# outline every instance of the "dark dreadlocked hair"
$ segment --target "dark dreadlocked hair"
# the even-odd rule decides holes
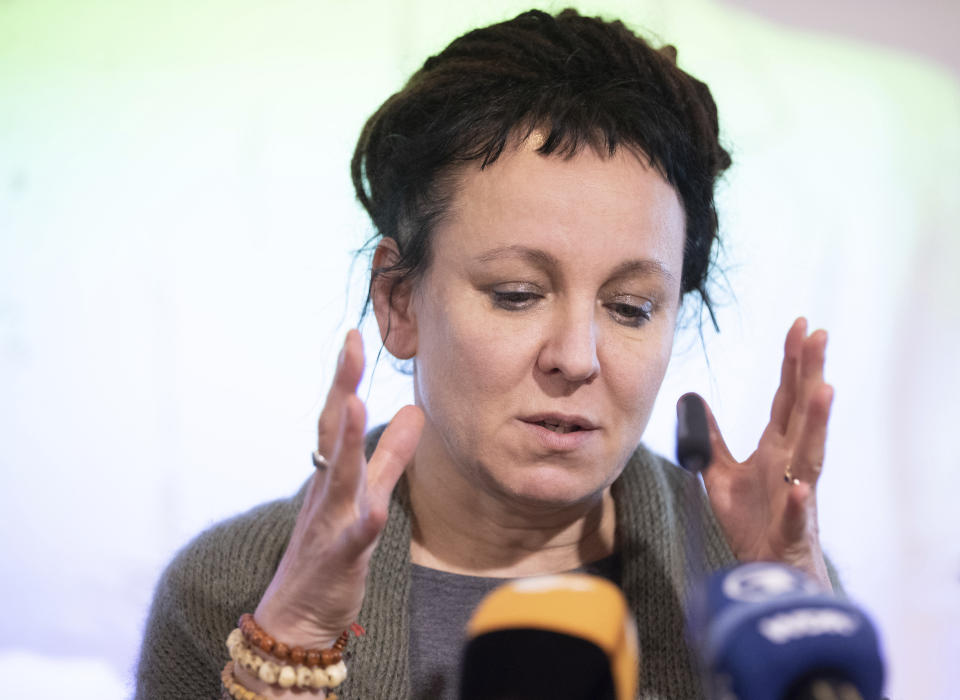
[[[468,32],[427,60],[402,89],[387,100],[365,123],[352,159],[351,172],[356,193],[381,236],[394,239],[401,254],[396,264],[372,272],[393,276],[393,285],[420,276],[430,264],[430,234],[447,211],[455,189],[457,168],[473,161],[484,167],[496,161],[512,136],[524,138],[540,128],[546,135],[537,152],[571,158],[585,146],[612,156],[619,146],[639,150],[678,192],[686,215],[686,234],[680,293],[697,292],[716,326],[710,295],[706,288],[719,234],[713,191],[718,177],[731,163],[729,155],[719,144],[717,108],[707,86],[677,67],[674,47],[655,49],[620,22],[582,16],[570,8],[554,16],[533,9],[507,21]]]

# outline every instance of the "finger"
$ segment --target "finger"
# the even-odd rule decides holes
[[[344,398],[343,419],[343,429],[331,462],[325,495],[325,507],[333,507],[354,503],[358,490],[364,479],[366,463],[364,452],[365,443],[366,411],[362,401],[355,395],[351,394]]]
[[[723,438],[716,419],[707,402],[700,397],[706,413],[712,456],[710,464],[702,473],[705,486],[709,491],[722,475],[723,465],[728,465],[736,463]]]
[[[786,435],[788,442],[796,444],[806,423],[811,396],[823,386],[823,371],[825,360],[825,350],[827,339],[827,333],[823,330],[817,330],[805,339],[802,348],[799,375],[800,379]]]
[[[796,319],[787,334],[784,346],[784,356],[781,368],[780,384],[775,394],[771,410],[771,423],[778,432],[784,435],[787,431],[792,411],[796,398],[799,369],[807,324],[806,319],[801,317]]]
[[[825,349],[828,337],[827,331],[819,328],[806,339],[803,346],[801,375],[804,380],[823,380],[823,372],[825,360]]]
[[[809,399],[803,429],[799,437],[797,446],[794,452],[791,468],[792,475],[804,482],[815,485],[820,475],[824,461],[828,422],[834,393],[831,385],[821,384],[812,394]]]
[[[425,419],[422,410],[415,406],[405,406],[399,410],[382,434],[368,467],[368,492],[372,501],[385,504],[405,468],[412,460],[421,435]]]
[[[387,519],[390,495],[406,466],[412,459],[422,431],[424,420],[423,412],[415,406],[405,406],[396,414],[382,434],[366,470],[367,485],[366,499],[363,505],[364,517],[358,521],[352,533],[352,545],[358,551],[367,550],[381,533]]]
[[[362,339],[358,331],[353,328],[346,337],[338,359],[337,366],[332,384],[318,421],[318,451],[329,459],[336,449],[336,444],[342,432],[345,400],[349,396],[354,394],[363,372],[364,362]]]
[[[702,397],[699,397],[703,404],[707,419],[707,423],[710,436],[712,455],[712,460],[711,464],[716,463],[718,460],[726,462],[732,462],[736,461],[731,454],[723,438],[716,418],[708,404]]]

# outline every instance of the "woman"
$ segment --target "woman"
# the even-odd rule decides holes
[[[311,650],[329,647],[357,621],[367,633],[350,641],[349,677],[337,691],[343,698],[456,697],[456,658],[463,621],[478,596],[502,579],[587,569],[619,582],[638,622],[642,697],[690,697],[700,693],[683,637],[684,527],[692,516],[680,495],[689,476],[639,445],[668,362],[682,299],[694,291],[711,310],[706,284],[717,232],[712,187],[730,160],[717,141],[716,109],[707,87],[677,68],[673,48],[655,50],[622,26],[566,11],[554,17],[536,11],[465,35],[429,61],[366,124],[353,160],[354,185],[381,236],[373,258],[370,296],[385,347],[399,359],[412,359],[415,405],[402,408],[386,428],[365,438],[365,408],[355,392],[364,368],[360,334],[348,333],[319,423],[317,471],[295,498],[263,506],[207,532],[178,555],[158,587],[138,670],[139,696],[217,697],[227,651],[222,642],[245,611],[274,643]],[[713,569],[739,561],[778,560],[801,568],[828,587],[832,585],[817,536],[815,486],[821,467],[832,390],[823,380],[825,332],[809,334],[799,319],[787,333],[780,386],[757,450],[745,463],[735,462],[712,423],[713,462],[705,476],[709,505],[701,566]],[[236,664],[223,680],[234,695],[303,696]]]

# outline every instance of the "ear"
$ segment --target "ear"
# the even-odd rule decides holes
[[[371,298],[382,341],[387,350],[398,359],[410,359],[416,355],[417,347],[417,332],[416,317],[412,307],[412,284],[408,281],[399,281],[397,276],[388,272],[376,272],[395,265],[400,259],[399,249],[392,238],[382,238],[374,253],[371,270]]]

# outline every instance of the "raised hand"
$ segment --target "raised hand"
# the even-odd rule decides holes
[[[713,460],[704,474],[704,481],[713,510],[734,553],[740,561],[779,561],[803,570],[830,588],[830,583],[819,540],[816,497],[816,486],[823,465],[827,426],[834,389],[822,378],[827,333],[820,329],[807,336],[806,320],[801,318],[795,321],[786,337],[780,383],[774,397],[769,422],[762,434],[756,451],[744,462],[736,461],[727,448],[712,413],[707,409]]]
[[[369,560],[386,520],[391,491],[414,454],[423,426],[423,413],[413,405],[401,408],[382,435],[368,464],[364,454],[366,410],[356,391],[364,365],[361,335],[353,329],[347,335],[331,388],[318,423],[318,450],[327,462],[313,476],[287,548],[272,581],[255,612],[256,621],[270,634],[286,643],[309,647],[328,647],[357,617],[362,603]]]

